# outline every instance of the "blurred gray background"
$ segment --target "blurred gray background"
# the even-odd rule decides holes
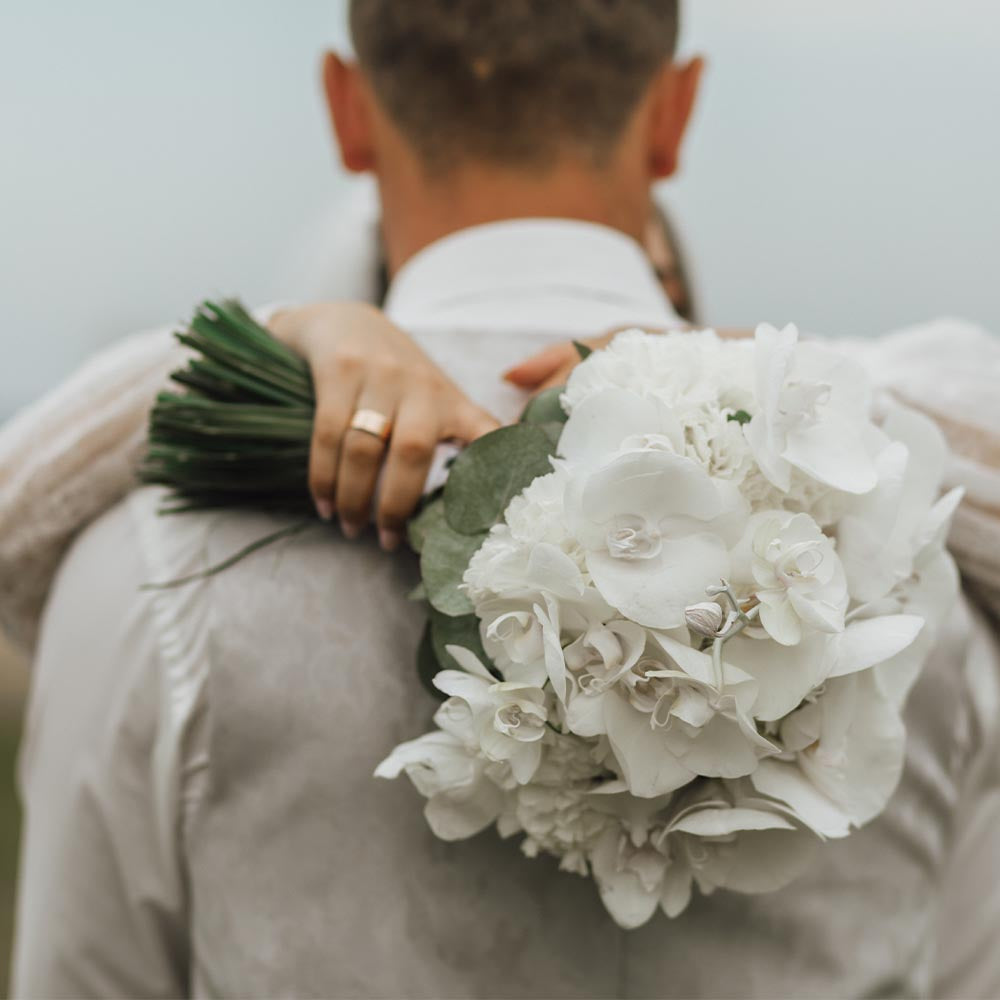
[[[343,0],[174,0],[170,4],[114,0],[1,0],[0,28],[0,420],[37,396],[100,346],[132,330],[178,320],[205,294],[237,293],[251,304],[309,294],[304,257],[350,189],[333,153],[317,83],[320,50],[345,44]],[[831,335],[875,333],[941,314],[962,314],[1000,333],[1000,198],[996,192],[1000,171],[1000,5],[988,0],[839,0],[838,4],[784,0],[686,0],[682,50],[707,54],[708,70],[682,174],[665,192],[685,243],[705,320],[725,326],[788,321]],[[0,642],[0,983],[9,930],[17,825],[11,763],[27,673]]]

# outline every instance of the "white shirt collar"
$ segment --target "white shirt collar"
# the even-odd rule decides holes
[[[534,311],[539,327],[549,325],[546,315],[557,321],[560,301],[592,304],[597,315],[621,315],[632,323],[662,323],[677,319],[644,253],[636,241],[612,228],[578,220],[558,219],[517,219],[472,227],[446,236],[414,255],[400,270],[391,285],[385,311],[402,326],[421,326],[464,319],[467,315],[488,316],[490,303],[504,304],[505,321],[513,300]]]

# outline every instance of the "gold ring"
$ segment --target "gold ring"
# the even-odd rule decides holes
[[[376,411],[368,409],[359,409],[353,416],[349,424],[350,429],[354,429],[373,436],[384,442],[390,438],[392,424],[390,418]]]

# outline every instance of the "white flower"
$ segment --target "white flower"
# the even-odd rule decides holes
[[[612,620],[606,623],[591,621],[579,635],[563,648],[559,620],[553,615],[543,615],[547,671],[554,691],[561,702],[568,707],[570,730],[582,736],[594,736],[604,731],[600,724],[588,722],[584,698],[575,698],[576,693],[589,696],[603,693],[638,661],[646,645],[646,630],[632,621]]]
[[[666,629],[684,624],[684,608],[704,598],[706,587],[729,574],[728,538],[742,529],[744,509],[735,487],[712,479],[692,460],[659,450],[624,454],[608,464],[571,482],[567,497],[567,513],[571,528],[585,550],[586,567],[603,598],[624,616],[646,626]]]
[[[543,592],[565,599],[581,599],[586,591],[586,581],[578,564],[559,547],[547,542],[541,542],[531,545],[513,539],[506,524],[494,527],[472,558],[463,576],[463,583],[474,604],[478,605],[497,596],[531,602],[541,599]]]
[[[727,664],[721,681],[715,678],[711,657],[659,632],[648,635],[632,623],[614,622],[594,628],[564,650],[568,683],[565,722],[570,731],[583,738],[607,735],[616,765],[632,795],[648,798],[664,795],[688,783],[696,775],[733,777],[750,773],[761,756],[777,749],[758,734],[747,712],[756,698],[757,685],[749,675]]]
[[[868,602],[884,597],[896,585],[910,577],[921,554],[941,551],[952,515],[962,497],[961,490],[953,490],[938,500],[946,458],[946,445],[939,429],[931,420],[901,405],[895,404],[883,424],[883,431],[891,440],[876,457],[877,486],[871,493],[854,499],[837,528],[840,556],[843,561],[851,594],[858,600]]]
[[[921,631],[923,620],[917,615],[894,614],[849,622],[843,632],[835,634],[813,633],[796,646],[784,646],[767,639],[757,639],[739,635],[726,642],[724,655],[727,661],[755,679],[758,685],[757,697],[752,707],[752,716],[763,723],[778,720],[789,714],[828,679],[868,670],[900,654],[913,643]]]
[[[646,923],[659,907],[670,917],[678,916],[688,906],[694,881],[705,895],[720,887],[754,893],[774,891],[789,883],[805,869],[817,840],[790,822],[776,804],[752,797],[714,796],[715,785],[704,793],[704,800],[680,811],[638,844],[623,831],[610,828],[603,833],[591,853],[590,860],[603,902],[618,925],[628,930]]]
[[[504,514],[504,519],[512,539],[530,546],[542,542],[561,547],[573,546],[565,525],[565,511],[564,496],[568,475],[560,467],[551,472],[537,478],[521,493],[512,499]]]
[[[489,658],[506,680],[523,682],[540,686],[546,681],[542,624],[531,607],[523,601],[504,598],[489,598],[476,605],[476,613],[481,623],[481,636],[484,648]]]
[[[440,711],[459,712],[464,718],[467,714],[469,728],[475,735],[482,752],[489,761],[508,763],[516,783],[523,784],[531,780],[541,760],[543,740],[548,719],[545,693],[541,688],[516,681],[497,682],[472,653],[458,646],[448,646],[447,650],[462,667],[463,671],[443,670],[434,677],[434,686],[450,697]]]
[[[752,364],[748,361],[751,345],[723,341],[711,330],[677,332],[654,335],[630,329],[618,335],[607,348],[593,353],[572,371],[562,398],[563,407],[571,414],[583,400],[607,388],[623,389],[636,396],[653,396],[673,407],[696,408],[706,403],[723,406],[735,410],[745,407],[752,399]]]
[[[664,450],[693,459],[711,475],[740,483],[753,466],[752,454],[739,423],[731,419],[735,409],[724,405],[719,395],[694,406],[689,398],[682,397],[673,405],[666,403],[662,394],[643,395],[623,388],[604,387],[582,397],[573,409],[560,437],[559,452],[571,468],[605,462],[616,454],[629,451]],[[725,394],[720,386],[712,392]]]
[[[778,749],[758,733],[749,713],[758,688],[752,677],[730,664],[723,664],[723,678],[716,678],[711,657],[661,633],[652,635],[656,648],[621,678],[615,689],[600,694],[602,723],[631,794],[642,797],[659,796],[687,784],[695,776],[735,778],[753,772],[760,758]],[[572,719],[575,701],[567,718]]]
[[[797,752],[795,761],[764,760],[751,779],[759,792],[787,803],[804,823],[823,837],[844,837],[853,826],[861,826],[882,811],[898,784],[904,760],[905,730],[897,709],[879,692],[873,671],[853,674],[828,682],[822,695],[790,716],[781,726],[781,735],[788,748]]]
[[[795,645],[801,641],[803,628],[832,633],[843,630],[848,597],[845,575],[833,543],[808,514],[772,511],[756,515],[750,521],[745,538],[749,542],[752,583],[755,595],[760,603],[760,622],[769,635],[782,645]]]
[[[655,397],[645,397],[623,389],[607,388],[583,399],[568,419],[560,436],[558,452],[570,468],[603,464],[619,453],[629,451],[660,450],[681,454],[684,449],[684,430],[671,408]]]
[[[759,409],[746,428],[746,435],[763,474],[782,491],[790,489],[792,468],[797,468],[830,487],[859,495],[874,488],[877,479],[866,439],[869,424],[870,388],[864,369],[846,357],[814,344],[798,344],[798,330],[791,324],[780,331],[763,323],[757,328],[755,339],[756,392]]]
[[[447,732],[436,731],[397,746],[374,772],[376,777],[392,779],[405,771],[419,793],[428,799],[424,813],[434,834],[444,840],[456,840],[471,837],[496,821],[504,807],[504,791],[487,775],[487,762],[459,738]]]

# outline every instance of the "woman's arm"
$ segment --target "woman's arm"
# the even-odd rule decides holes
[[[183,365],[187,354],[165,327],[128,338],[101,352],[71,378],[0,427],[0,627],[23,649],[33,649],[42,608],[61,558],[77,534],[136,485],[136,469],[145,446],[149,413],[158,392],[167,388],[170,373]],[[353,537],[369,522],[376,480],[386,463],[377,516],[383,546],[393,548],[401,541],[403,524],[419,501],[436,444],[445,440],[468,442],[497,426],[497,421],[472,403],[403,332],[370,305],[338,303],[284,309],[269,317],[275,335],[304,355],[314,369],[318,406],[309,482],[321,516],[339,515],[347,537]],[[362,407],[379,411],[395,423],[388,447],[375,437],[347,428],[353,413]]]

